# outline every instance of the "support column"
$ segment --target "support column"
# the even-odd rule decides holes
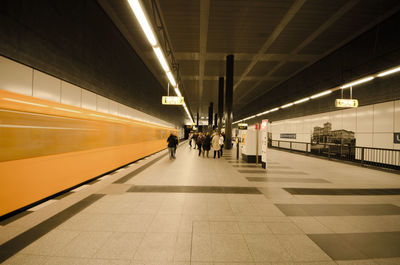
[[[218,113],[215,113],[214,118],[214,125],[213,129],[217,129],[218,127],[217,128],[218,124]]]
[[[232,147],[232,136],[233,106],[233,85],[234,63],[234,56],[229,54],[226,58],[226,88],[225,111],[225,142],[224,144],[226,149],[231,149]]]
[[[208,125],[212,127],[213,123],[213,102],[210,102],[208,116]]]
[[[223,115],[224,109],[224,77],[219,77],[219,81],[218,100],[218,121],[216,124],[217,127],[218,125],[218,131],[221,132]]]
[[[196,126],[199,127],[199,113],[197,113],[196,122]]]

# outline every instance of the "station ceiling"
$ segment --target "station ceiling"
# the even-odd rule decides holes
[[[218,77],[225,77],[226,59],[227,54],[234,54],[234,113],[266,93],[272,90],[301,71],[334,51],[396,12],[400,10],[399,0],[188,0],[142,0],[143,4],[150,19],[154,17],[154,6],[158,7],[166,35],[171,45],[171,50],[179,66],[179,71],[182,84],[181,89],[191,113],[195,116],[198,111],[201,116],[208,116],[208,107],[210,102],[214,102],[214,113],[217,109],[218,99]],[[128,4],[127,0],[97,0],[104,10],[159,81],[166,89],[168,81]]]

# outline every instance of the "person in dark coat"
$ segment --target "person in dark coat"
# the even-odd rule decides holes
[[[199,133],[194,133],[192,137],[194,140],[194,149],[196,149],[198,134]]]
[[[198,137],[197,138],[196,142],[199,152],[198,156],[200,156],[202,151],[202,147],[204,139],[203,135],[201,134],[203,133],[199,133]]]
[[[177,142],[177,137],[172,133],[171,133],[167,140],[168,144],[169,156],[170,159],[175,159],[175,153]]]
[[[207,156],[208,157],[209,157],[209,153],[211,145],[211,138],[209,133],[207,132],[205,137],[204,140],[203,145],[203,149]],[[204,152],[203,155],[204,157]]]

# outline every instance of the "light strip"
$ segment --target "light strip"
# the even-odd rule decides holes
[[[154,34],[152,29],[148,21],[140,4],[138,0],[128,0],[129,4],[137,19],[151,46],[155,46],[157,43],[157,41]]]
[[[165,72],[169,72],[170,70],[168,64],[160,47],[153,47],[153,49],[162,67]]]
[[[168,72],[166,73],[168,78],[170,82],[173,87],[176,87],[176,82],[171,72]]]
[[[293,102],[295,103],[293,104],[299,104],[307,101],[311,99],[308,97],[303,99]]]
[[[272,108],[274,109],[269,110],[269,112],[273,112],[278,110],[280,108],[278,107],[276,108]]]
[[[343,88],[341,89],[351,87],[356,85],[370,81],[374,79],[374,77],[372,76],[368,77],[346,84],[340,87]]]
[[[379,77],[385,76],[390,74],[395,73],[400,71],[400,67],[396,67],[396,68],[389,70],[388,70],[377,75]]]
[[[182,97],[182,95],[178,87],[175,87],[174,89],[177,95],[177,96]]]
[[[25,104],[37,106],[43,107],[47,107],[49,106],[41,104],[29,102],[15,99],[7,98],[2,98],[3,100],[15,102]]]
[[[327,95],[333,92],[330,90],[328,90],[314,95],[310,97],[312,98],[310,99],[314,99],[322,96]]]
[[[63,111],[71,112],[78,113],[82,113],[79,111],[73,110],[57,107],[52,107],[55,109]]]
[[[291,103],[281,106],[282,109],[285,108],[289,107],[294,105],[294,103]]]

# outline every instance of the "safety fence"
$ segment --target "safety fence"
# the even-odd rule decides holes
[[[400,170],[400,149],[394,149],[376,148],[368,147],[362,147],[346,144],[324,143],[312,143],[288,141],[273,140],[269,142],[269,146],[275,148],[292,150],[290,151],[302,152],[306,154],[310,154],[354,162],[364,165],[369,165]]]

